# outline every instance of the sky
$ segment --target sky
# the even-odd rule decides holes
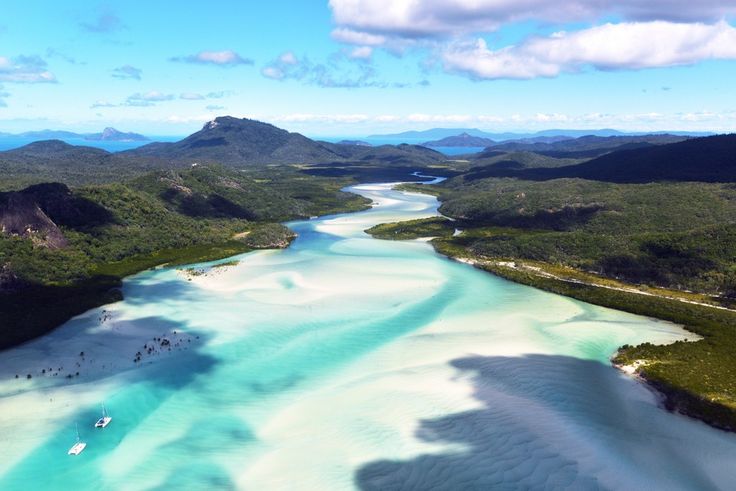
[[[152,135],[184,135],[199,129],[203,123],[221,115],[255,118],[314,137],[357,136],[436,127],[478,128],[490,131],[526,131],[555,128],[613,128],[631,131],[667,130],[733,132],[736,120],[736,0],[555,0],[268,0],[171,1],[3,0],[0,12],[0,132],[17,132],[49,128],[99,132],[105,126]]]

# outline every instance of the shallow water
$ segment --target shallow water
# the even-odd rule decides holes
[[[0,489],[459,489],[729,489],[736,480],[736,437],[660,409],[652,392],[611,368],[607,359],[622,343],[669,342],[687,336],[678,326],[589,305],[512,283],[438,256],[427,243],[377,241],[361,232],[373,224],[435,215],[437,202],[431,197],[392,191],[389,185],[362,185],[354,189],[378,203],[370,211],[292,223],[299,237],[288,250],[256,252],[240,256],[238,266],[197,265],[198,276],[167,268],[146,272],[125,280],[125,301],[81,315],[42,339],[0,354]],[[88,448],[78,457],[65,455],[75,438],[75,421]],[[92,428],[103,401],[114,421],[102,431]],[[46,366],[57,376],[39,373]],[[164,347],[154,337],[170,340]]]

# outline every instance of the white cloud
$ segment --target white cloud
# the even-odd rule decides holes
[[[295,65],[299,63],[299,62],[296,56],[293,52],[289,51],[280,55],[279,60],[282,63],[289,65]]]
[[[540,0],[330,0],[329,4],[337,27],[332,36],[339,41],[351,44],[372,45],[359,38],[367,36],[412,38],[432,37],[493,31],[505,23],[532,20],[548,22],[595,21],[607,15],[621,16],[624,20],[666,20],[683,22],[714,21],[736,12],[736,1],[730,0],[615,0],[562,0],[558,1]]]
[[[358,45],[377,46],[385,44],[387,40],[385,36],[356,31],[345,28],[337,28],[332,31],[332,36],[334,40],[342,43]]]
[[[202,51],[194,55],[190,55],[182,57],[174,57],[169,59],[172,61],[199,64],[207,64],[225,67],[229,66],[246,65],[253,65],[253,60],[241,56],[237,53],[231,50],[224,50],[222,51]]]
[[[364,46],[360,47],[355,47],[348,55],[351,59],[366,60],[370,59],[373,53],[373,48],[368,46]]]
[[[41,58],[37,56],[19,56],[12,58],[0,56],[0,81],[18,83],[52,83],[56,82],[56,78],[53,73],[47,70],[47,63]]]
[[[639,69],[693,64],[707,59],[736,59],[736,29],[724,21],[713,24],[686,24],[660,21],[630,23],[606,24],[570,33],[561,32],[547,37],[533,37],[517,45],[491,50],[482,38],[472,43],[461,42],[452,44],[445,49],[442,55],[445,69],[464,73],[479,79],[529,79],[539,77],[553,77],[562,72],[576,72],[588,66],[603,70]]]
[[[369,116],[362,114],[321,114],[299,113],[276,116],[268,119],[275,122],[290,123],[303,123],[307,122],[314,123],[330,123],[351,124],[365,122],[369,120]]]
[[[285,75],[283,71],[275,66],[267,66],[261,69],[262,75],[268,78],[279,80],[283,79]]]

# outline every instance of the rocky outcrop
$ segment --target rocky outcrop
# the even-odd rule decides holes
[[[0,232],[5,235],[14,236],[30,239],[34,245],[56,249],[65,247],[67,242],[59,227],[47,216],[36,201],[29,195],[20,192],[0,193]]]

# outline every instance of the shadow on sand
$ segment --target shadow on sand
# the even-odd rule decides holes
[[[420,422],[415,436],[424,442],[453,446],[447,453],[423,454],[409,460],[385,460],[369,463],[359,468],[355,476],[356,486],[364,490],[561,489],[717,489],[729,481],[717,482],[703,468],[699,449],[687,446],[695,431],[705,454],[720,446],[719,452],[736,452],[736,442],[723,439],[724,435],[701,424],[663,411],[647,389],[601,363],[562,356],[532,355],[523,357],[468,357],[450,362],[463,378],[470,376],[474,389],[474,397],[483,404],[483,408]]]

